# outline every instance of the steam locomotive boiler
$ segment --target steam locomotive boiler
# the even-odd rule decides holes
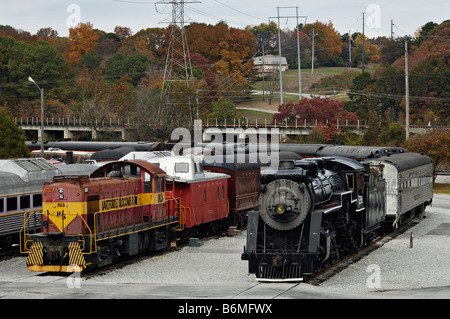
[[[300,161],[282,162],[278,171],[268,170],[261,173],[261,193],[259,203],[259,211],[249,213],[247,235],[247,242],[241,259],[249,261],[249,273],[255,273],[258,280],[282,281],[299,281],[339,258],[343,255],[356,249],[377,232],[384,220],[385,212],[384,205],[373,205],[368,208],[365,204],[369,197],[377,202],[384,203],[384,179],[377,171],[370,168],[368,163],[361,163],[347,158],[329,157],[325,158],[304,159]],[[370,184],[376,186],[370,192],[367,186]]]

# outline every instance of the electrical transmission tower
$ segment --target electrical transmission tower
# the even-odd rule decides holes
[[[186,3],[200,3],[200,1],[192,0],[163,0],[156,3],[159,4],[172,4],[172,10],[171,21],[165,20],[161,22],[171,24],[171,33],[168,50],[164,75],[164,80],[161,93],[162,97],[166,96],[170,99],[170,94],[173,93],[174,87],[176,82],[184,82],[187,86],[193,78],[192,66],[185,29],[185,20],[184,7]]]

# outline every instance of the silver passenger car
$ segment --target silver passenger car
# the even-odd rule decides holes
[[[53,177],[57,176],[74,175],[88,175],[95,170],[95,166],[85,164],[63,165],[56,166],[41,158],[28,158],[26,159],[20,159],[0,160],[0,248],[9,248],[13,243],[18,243],[19,233],[28,214],[42,209],[42,190],[44,183],[52,181]],[[31,232],[39,232],[41,229],[41,220],[34,219],[28,222]]]
[[[383,176],[386,180],[386,196],[385,200],[386,210],[386,218],[394,220],[393,225],[402,222],[402,219],[409,218],[414,214],[420,213],[424,211],[427,205],[431,204],[433,195],[433,163],[431,158],[425,155],[417,153],[405,153],[384,157],[370,162],[383,165]]]

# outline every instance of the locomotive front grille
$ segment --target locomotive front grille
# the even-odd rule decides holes
[[[302,269],[301,264],[285,264],[281,266],[275,266],[271,264],[262,264],[257,267],[256,277],[258,281],[303,281],[302,274]]]

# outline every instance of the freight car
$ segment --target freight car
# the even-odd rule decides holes
[[[166,198],[166,173],[154,165],[144,161],[110,162],[97,169],[91,176],[63,177],[55,177],[53,182],[44,184],[42,212],[36,212],[28,217],[21,232],[21,251],[28,254],[27,264],[29,271],[66,272],[110,264],[122,255],[134,255],[142,251],[164,249],[175,239],[179,208],[177,200]],[[43,221],[43,232],[36,234],[29,232],[29,222],[38,214]]]
[[[45,182],[50,182],[54,176],[81,174],[91,174],[96,168],[90,165],[58,165],[58,168],[42,158],[28,158],[26,159],[20,159],[0,160],[0,247],[4,249],[10,248],[14,244],[19,244],[19,233],[23,225],[23,221],[25,217],[34,212],[39,212],[42,208],[42,188]],[[41,222],[39,218],[29,220],[30,229],[37,232],[41,231]]]
[[[242,259],[248,261],[249,273],[255,273],[258,280],[284,280],[299,281],[369,242],[383,231],[386,219],[399,217],[421,212],[431,201],[432,194],[430,187],[430,159],[424,155],[404,153],[371,162],[357,161],[342,157],[330,157],[309,159],[283,163],[278,171],[266,171],[262,173],[261,193],[258,211],[249,213],[247,233],[247,240]],[[411,184],[406,176],[412,176],[411,185],[416,187],[406,196],[387,189],[391,180],[395,179],[401,184]],[[400,197],[399,202],[407,201],[409,205],[402,205],[401,209],[392,202]],[[421,192],[427,193],[422,197],[417,195]],[[390,161],[395,169],[388,167]]]

